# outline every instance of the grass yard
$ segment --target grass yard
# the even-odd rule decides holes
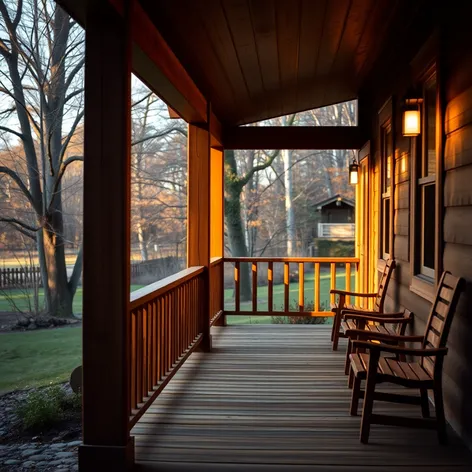
[[[29,307],[33,305],[32,293],[24,290],[16,289],[11,290],[0,290],[0,312],[18,311],[25,312],[31,311]],[[73,311],[76,315],[82,313],[82,287],[79,287],[74,298],[73,307]],[[39,303],[42,304],[44,300],[44,293],[43,289],[39,289]],[[131,285],[131,291],[133,291],[143,287],[142,285]]]
[[[26,332],[6,333],[0,335],[0,393],[18,389],[45,385],[67,380],[74,368],[81,364],[82,331],[80,327],[70,327],[57,329]]]

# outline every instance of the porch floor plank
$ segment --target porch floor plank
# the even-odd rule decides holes
[[[210,353],[194,353],[132,430],[136,443],[136,461],[141,471],[255,471],[353,471],[370,470],[461,471],[472,470],[472,455],[450,428],[449,446],[439,446],[435,431],[372,425],[369,445],[359,443],[360,417],[349,417],[350,392],[344,372],[344,345],[336,352],[331,352],[330,327],[309,325],[244,325],[212,328],[214,350]],[[418,416],[421,408],[414,406],[377,402],[373,408],[376,413]]]

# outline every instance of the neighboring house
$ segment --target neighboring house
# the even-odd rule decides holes
[[[315,233],[315,238],[332,239],[354,240],[355,236],[355,202],[338,194],[330,198],[317,203],[315,206],[316,211],[320,213]]]

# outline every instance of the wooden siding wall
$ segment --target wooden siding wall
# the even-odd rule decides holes
[[[415,27],[421,30],[422,42],[416,38],[416,50],[412,49],[395,61],[390,58],[390,65],[372,79],[370,100],[372,121],[371,126],[372,171],[373,177],[373,202],[379,202],[379,129],[376,115],[382,104],[392,95],[397,112],[394,117],[395,125],[394,144],[395,148],[394,237],[393,254],[398,263],[386,300],[386,309],[391,310],[407,308],[415,313],[415,321],[413,329],[416,334],[423,334],[431,304],[426,299],[410,291],[411,278],[410,241],[411,224],[410,197],[412,186],[410,179],[412,165],[411,156],[414,151],[414,141],[401,135],[401,100],[405,95],[412,80],[410,61],[434,31],[439,34],[442,65],[440,69],[445,105],[445,147],[443,155],[443,219],[442,224],[443,238],[440,258],[444,269],[467,280],[467,288],[460,301],[452,326],[448,344],[449,352],[446,358],[444,376],[445,402],[448,421],[472,448],[472,329],[472,88],[472,32],[467,24],[469,16],[462,5],[440,20],[433,15],[426,20],[428,24],[415,23]],[[374,221],[371,237],[371,251],[378,253],[378,231],[380,222],[379,205],[374,205],[373,215]]]

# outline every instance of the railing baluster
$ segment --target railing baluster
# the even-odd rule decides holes
[[[332,290],[336,288],[336,263],[331,263],[330,266],[330,289]],[[335,301],[335,295],[331,293],[330,298],[331,303],[334,303]]]
[[[304,311],[304,263],[302,262],[303,263],[299,263],[299,311],[302,312]]]
[[[345,288],[347,292],[351,291],[351,265],[350,263],[346,263],[345,278]],[[352,297],[348,296],[346,298],[346,303],[349,304],[351,303],[351,298]]]
[[[136,372],[137,358],[136,360],[137,346],[136,341],[137,341],[136,318],[136,313],[132,311],[131,316],[131,358],[130,360],[131,370],[130,374],[131,380],[130,403],[131,402],[130,408],[129,415],[131,415],[131,410],[136,408],[137,404],[136,388],[137,384]]]
[[[316,312],[320,312],[320,264],[315,262],[314,267],[314,311]]]
[[[152,353],[153,363],[152,382],[152,386],[155,387],[158,382],[158,323],[157,308],[157,304],[154,299],[152,302],[152,308],[153,330],[153,338]]]
[[[268,265],[268,311],[271,312],[273,311],[273,262],[269,262]]]
[[[137,314],[137,402],[138,404],[142,402],[143,393],[142,389],[143,383],[142,384],[143,374],[143,332],[142,313],[142,309],[138,309]]]
[[[235,311],[238,312],[240,311],[240,263],[236,261],[235,266],[234,276],[235,284]]]
[[[258,278],[257,269],[257,262],[253,262],[255,263],[252,263],[252,310],[253,312],[257,312],[257,276]]]
[[[289,268],[289,263],[285,261],[284,266],[284,310],[285,312],[289,312],[289,275],[290,277]]]
[[[148,357],[147,370],[147,392],[151,391],[153,386],[152,379],[153,356],[152,355],[152,333],[153,335],[152,326],[152,306],[150,302],[147,305],[147,353]]]

